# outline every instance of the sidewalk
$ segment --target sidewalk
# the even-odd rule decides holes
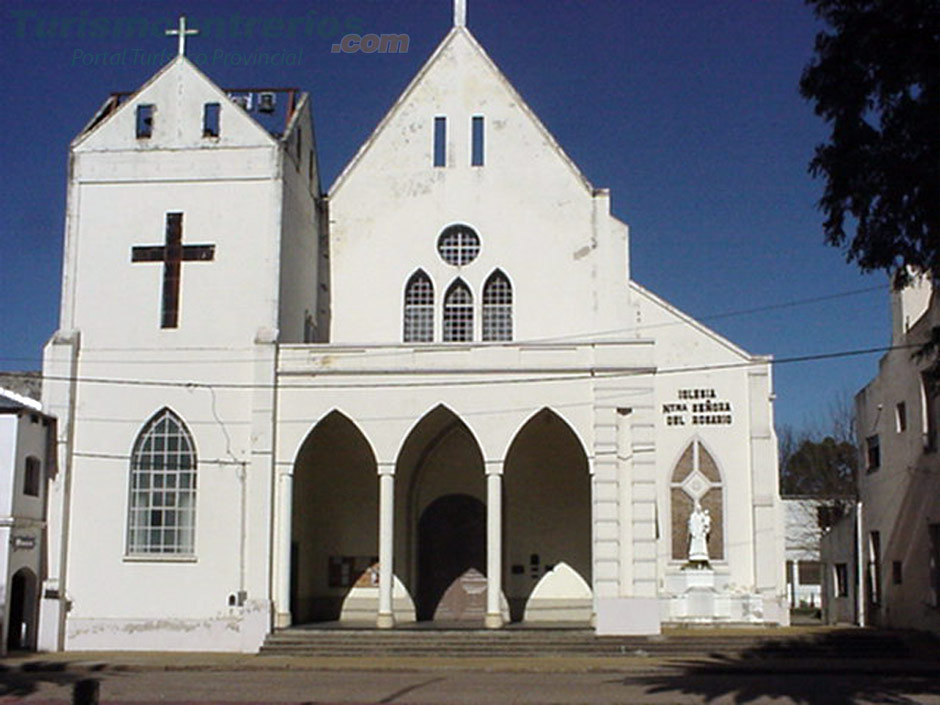
[[[510,657],[317,657],[191,652],[60,652],[9,657],[0,660],[0,673],[69,673],[76,674],[169,671],[189,672],[302,671],[342,671],[403,672],[426,671],[532,673],[629,673],[634,675],[669,672],[772,674],[851,674],[936,675],[940,670],[940,662],[933,653],[920,658],[779,658],[734,658],[703,655],[697,658],[646,657],[632,654],[614,657],[581,656]]]

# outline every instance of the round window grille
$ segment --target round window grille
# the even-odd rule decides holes
[[[470,263],[476,258],[480,250],[480,239],[473,229],[465,225],[453,225],[446,228],[441,234],[437,243],[438,252],[444,261],[455,266],[462,266]]]

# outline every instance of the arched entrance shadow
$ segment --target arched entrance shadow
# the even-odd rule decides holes
[[[591,481],[586,453],[580,440],[565,420],[549,408],[543,408],[529,419],[518,431],[507,452],[504,474],[506,563],[509,569],[503,580],[512,621],[586,621],[590,619],[592,598],[585,599],[583,584],[592,585],[591,528]],[[538,584],[542,586],[537,602],[529,599]],[[580,580],[563,576],[566,571],[573,571]],[[566,563],[564,570],[556,574],[553,569]]]
[[[471,568],[480,574],[485,567],[485,509],[486,487],[483,456],[473,432],[456,414],[444,405],[437,405],[417,422],[404,441],[396,461],[395,482],[395,570],[415,600],[416,617],[420,620],[437,619],[435,613],[447,588],[463,572]],[[479,524],[482,528],[465,537],[446,527],[444,512],[438,507],[449,507],[457,519],[472,527]],[[430,539],[431,530],[422,531],[419,524],[437,526],[443,535],[437,539]],[[450,546],[457,556],[447,556],[445,551],[434,548],[437,544]],[[441,567],[433,567],[438,559],[429,559],[427,555],[440,555]],[[461,573],[453,574],[456,565],[463,565]],[[431,508],[440,500],[446,500],[436,508]],[[482,530],[482,543],[477,535]]]
[[[371,588],[377,583],[378,529],[378,483],[375,457],[370,444],[358,427],[340,411],[332,411],[315,425],[302,444],[295,459],[292,504],[291,582],[291,617],[294,624],[339,620],[342,614],[346,619],[374,619],[378,604],[371,598],[346,600],[353,588]]]
[[[6,642],[7,650],[30,650],[35,648],[36,634],[38,583],[35,573],[26,566],[16,571],[11,578]]]
[[[478,587],[486,568],[486,508],[480,500],[467,495],[454,494],[438,498],[424,510],[418,524],[418,582],[416,613],[419,621],[432,619],[446,621],[483,618],[485,612],[485,578],[482,593]]]

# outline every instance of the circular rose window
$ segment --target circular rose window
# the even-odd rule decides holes
[[[446,227],[438,238],[437,249],[442,259],[449,264],[456,266],[463,266],[473,261],[480,252],[480,239],[473,229],[465,225],[459,224]]]

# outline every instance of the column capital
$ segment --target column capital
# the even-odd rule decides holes
[[[486,476],[493,475],[502,475],[505,461],[502,459],[498,459],[494,460],[484,460],[485,472]]]
[[[377,474],[381,476],[391,475],[395,475],[395,469],[396,463],[393,461],[381,461],[377,463]]]

